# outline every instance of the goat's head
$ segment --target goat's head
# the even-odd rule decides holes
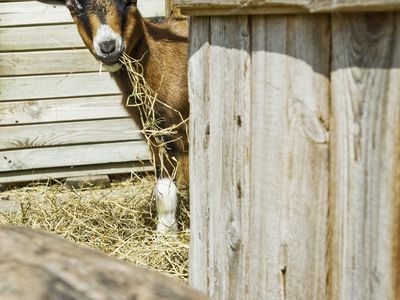
[[[130,52],[129,47],[133,47],[139,37],[134,33],[138,30],[139,14],[136,7],[136,0],[37,0],[48,4],[61,4],[67,6],[82,38],[86,46],[93,54],[97,58],[106,65],[113,65],[117,63],[121,55],[124,51]]]

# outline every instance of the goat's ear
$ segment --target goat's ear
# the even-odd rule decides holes
[[[54,5],[66,5],[66,0],[36,0],[36,1],[47,4]]]

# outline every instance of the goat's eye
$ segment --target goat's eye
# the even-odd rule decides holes
[[[126,0],[124,1],[126,6],[127,7],[133,5],[137,6],[136,5],[137,1],[135,0]]]
[[[82,12],[83,8],[79,1],[80,0],[67,0],[66,3],[66,4],[68,8],[71,12],[72,13],[78,15]]]

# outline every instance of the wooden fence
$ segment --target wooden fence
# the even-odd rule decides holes
[[[258,1],[177,0],[182,13],[192,15],[189,69],[190,100],[191,232],[190,283],[216,299],[400,299],[400,11],[400,1],[358,0],[327,1],[262,0]]]
[[[62,6],[45,5],[35,1],[8,1],[0,0],[0,183],[33,180],[50,177],[61,177],[87,174],[110,173],[123,173],[133,171],[149,170],[147,146],[139,132],[137,125],[132,121],[123,107],[119,89],[108,73],[99,74],[99,65],[85,47],[66,8]],[[146,0],[138,4],[145,17],[163,16],[165,7],[163,0]]]

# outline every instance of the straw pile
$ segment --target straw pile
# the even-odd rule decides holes
[[[63,187],[62,183],[49,181],[45,184],[33,184],[21,188],[11,189],[0,194],[0,200],[20,201],[21,205],[21,212],[0,212],[0,224],[12,224],[55,233],[78,244],[88,247],[98,249],[108,254],[132,263],[165,273],[180,280],[188,281],[189,217],[187,193],[181,196],[178,222],[181,229],[180,233],[161,236],[155,234],[156,223],[155,218],[155,203],[149,200],[155,183],[155,175],[142,178],[136,177],[134,181],[130,180],[112,184],[111,188],[105,189],[91,189],[70,191]],[[132,93],[128,100],[127,106],[133,106],[138,108],[143,128],[142,132],[147,141],[152,152],[152,161],[155,171],[157,161],[164,176],[174,179],[178,168],[176,159],[167,155],[168,144],[183,138],[178,135],[177,129],[181,126],[187,126],[187,119],[183,119],[179,112],[157,98],[157,91],[153,91],[147,84],[143,75],[143,68],[140,62],[124,54],[120,61],[125,66],[133,87]],[[155,114],[154,105],[162,105],[172,110],[180,116],[180,122],[168,128],[160,127],[164,120]],[[167,169],[165,165],[174,166],[173,170]]]
[[[0,224],[12,224],[52,232],[57,234],[80,245],[98,249],[110,255],[134,264],[165,273],[180,280],[187,281],[188,275],[189,225],[189,215],[187,205],[187,195],[181,195],[181,204],[179,220],[181,230],[179,233],[162,236],[157,236],[155,232],[155,203],[149,199],[154,185],[153,176],[113,183],[111,188],[104,189],[88,188],[90,189],[70,191],[60,183],[49,182],[40,184],[34,184],[24,187],[11,189],[0,193],[0,200],[20,201],[22,210],[14,213],[6,212],[0,213]]]

